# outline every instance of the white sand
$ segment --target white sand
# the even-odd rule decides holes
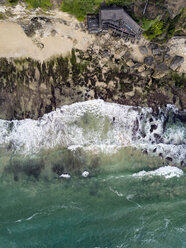
[[[34,44],[31,39],[26,36],[23,30],[18,24],[12,23],[5,23],[1,22],[0,25],[1,38],[0,39],[0,57],[28,57],[37,58],[41,57],[41,53],[40,49],[36,46]]]
[[[29,57],[40,60],[46,60],[52,56],[61,55],[67,55],[71,51],[73,47],[81,49],[86,51],[87,46],[93,41],[93,37],[86,33],[79,30],[75,30],[73,26],[67,26],[63,24],[56,24],[57,35],[55,37],[49,36],[42,38],[38,36],[38,42],[40,42],[44,45],[43,49],[38,48],[36,44],[32,40],[31,38],[27,37],[23,30],[19,25],[15,23],[5,22],[0,22],[0,30],[1,34],[0,43],[0,57]]]

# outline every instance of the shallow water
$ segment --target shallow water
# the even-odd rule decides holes
[[[150,108],[137,108],[108,103],[98,100],[63,107],[51,113],[36,121],[31,120],[15,121],[11,122],[0,120],[0,248],[99,248],[142,248],[186,248],[186,170],[186,124],[177,117],[178,111],[174,106],[170,106],[165,109],[160,109],[158,115],[154,115]],[[69,173],[70,179],[58,178],[62,173]],[[88,178],[82,178],[83,171],[88,171],[90,174]]]
[[[48,168],[51,167],[50,161],[58,161],[58,156],[64,156],[67,161],[67,155],[63,151],[63,155],[59,154],[59,150],[49,151],[44,161],[48,161],[48,167],[46,166],[38,177],[22,172],[18,171],[16,181],[15,178],[15,172],[5,170],[1,177],[0,190],[0,196],[1,202],[0,209],[0,247],[4,248],[37,247],[105,247],[151,247],[155,248],[178,247],[186,247],[186,191],[185,187],[186,183],[186,178],[185,174],[179,177],[174,177],[169,179],[159,176],[147,177],[149,176],[139,177],[133,176],[135,172],[143,170],[149,171],[163,165],[163,161],[146,156],[137,151],[131,150],[123,150],[109,157],[102,154],[97,155],[99,165],[90,171],[90,177],[86,178],[81,178],[81,171],[90,167],[81,164],[79,171],[71,169],[71,179],[67,180],[57,178],[59,177]],[[93,160],[92,154],[88,155],[84,154],[84,162]],[[22,163],[29,159],[26,157],[22,157]]]

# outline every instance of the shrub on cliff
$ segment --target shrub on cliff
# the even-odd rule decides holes
[[[27,4],[28,8],[36,8],[40,7],[41,8],[46,9],[53,6],[52,5],[50,2],[50,0],[25,0],[23,1]],[[17,4],[19,0],[8,0],[10,4],[15,5],[13,4]]]
[[[10,4],[12,4],[13,5],[18,3],[18,0],[8,0]]]
[[[157,18],[153,20],[149,20],[145,18],[142,19],[142,27],[145,32],[144,33],[145,38],[147,38],[147,39],[151,40],[162,34],[164,32],[164,28],[165,26],[163,20],[162,22],[158,16]]]
[[[99,11],[100,5],[103,1],[104,0],[74,0],[68,1],[70,0],[64,0],[62,3],[62,7],[61,7],[64,12],[67,12],[75,16],[79,21],[83,21],[85,18],[86,14],[91,13],[96,13]],[[106,4],[114,4],[122,6],[131,4],[133,0],[106,0]]]

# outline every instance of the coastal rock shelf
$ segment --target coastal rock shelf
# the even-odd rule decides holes
[[[20,59],[15,59],[0,58],[0,118],[9,120],[14,119],[21,119],[28,118],[35,119],[63,105],[81,101],[97,99],[102,99],[109,102],[113,102],[121,104],[139,106],[150,106],[157,112],[158,108],[167,104],[175,104],[182,110],[186,108],[186,83],[184,74],[180,75],[170,70],[166,71],[162,64],[155,66],[149,65],[145,59],[145,64],[136,61],[130,58],[130,54],[127,46],[123,46],[112,51],[94,45],[85,52],[77,49],[73,49],[71,55],[67,57],[59,57],[41,62],[30,58]],[[163,73],[163,76],[158,76]]]
[[[181,110],[186,109],[186,80],[185,76],[186,60],[185,41],[184,37],[177,39],[172,39],[165,44],[158,44],[147,40],[143,37],[139,40],[133,40],[129,41],[127,37],[121,38],[109,32],[95,35],[88,34],[85,23],[81,23],[73,17],[63,12],[56,9],[45,11],[40,9],[28,10],[23,4],[8,8],[7,6],[1,4],[0,11],[6,18],[0,21],[1,32],[0,47],[0,118],[8,120],[29,118],[36,119],[44,114],[64,105],[88,100],[101,99],[105,101],[127,105],[152,107],[155,112],[158,112],[158,107],[162,107],[168,104],[174,104]],[[7,16],[7,10],[11,11],[12,15]]]

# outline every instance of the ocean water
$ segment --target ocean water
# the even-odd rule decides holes
[[[0,120],[0,248],[45,248],[72,248],[97,247],[104,248],[140,247],[155,248],[186,248],[186,243],[186,149],[186,128],[184,120],[179,118],[178,111],[173,105],[161,110],[155,116],[150,108],[137,108],[107,103],[97,100],[62,107],[36,121],[31,120],[15,121],[11,122]],[[62,173],[71,175],[69,179],[59,177]],[[89,175],[86,179],[82,176],[83,171],[88,171]]]

